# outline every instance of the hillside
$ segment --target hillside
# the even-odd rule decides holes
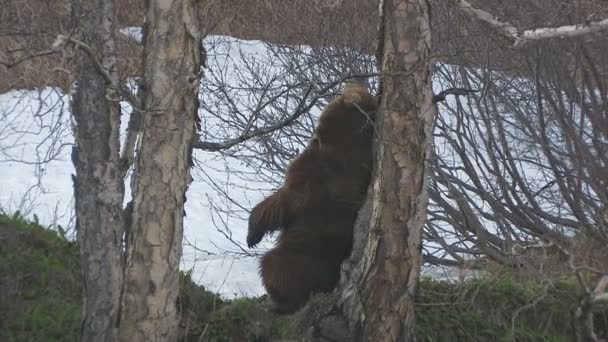
[[[201,9],[205,33],[225,35],[245,39],[256,39],[280,44],[322,46],[348,46],[370,54],[374,54],[378,15],[376,2],[368,0],[316,2],[304,1],[291,1],[287,7],[282,1],[272,0],[257,2],[224,0],[220,1],[208,1]],[[57,86],[65,90],[71,85],[71,79],[63,72],[57,72],[66,68],[63,58],[49,49],[59,33],[65,34],[70,22],[71,8],[67,0],[41,2],[37,0],[10,1],[0,11],[0,16],[3,20],[0,38],[0,72],[4,76],[0,81],[0,93],[15,89],[30,89],[47,86]],[[483,23],[469,19],[458,12],[455,2],[432,0],[433,55],[443,58],[444,62],[468,65],[485,65],[486,58],[493,60],[492,65],[504,71],[516,74],[523,72],[521,67],[525,60],[519,51],[511,49],[510,42]],[[579,23],[578,18],[604,17],[608,9],[605,1],[591,0],[572,2],[554,0],[526,1],[490,1],[470,0],[471,3],[523,28],[550,26]],[[141,48],[135,41],[120,36],[117,43],[119,73],[124,80],[140,73]],[[117,1],[119,28],[141,26],[143,19],[143,3],[131,0]],[[600,33],[596,42],[587,44],[592,51],[604,51],[607,43]],[[566,47],[557,39],[552,46],[558,51]],[[607,71],[602,67],[601,73],[605,75]]]
[[[518,281],[506,273],[458,284],[422,279],[417,306],[417,333],[420,341],[572,341],[571,319],[578,301],[573,281],[562,280],[541,283],[526,281]],[[0,341],[76,341],[78,337],[81,291],[77,244],[62,236],[61,231],[53,231],[17,217],[0,216]],[[291,317],[276,317],[267,311],[266,297],[225,300],[193,283],[190,272],[182,273],[182,291],[177,304],[181,312],[181,341],[300,341],[303,329],[300,322],[306,322],[306,310]],[[596,326],[601,337],[608,337],[608,309],[596,314]]]

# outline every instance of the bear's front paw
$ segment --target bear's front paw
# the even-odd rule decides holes
[[[248,226],[247,244],[249,248],[251,248],[258,244],[264,236],[265,230],[260,228],[262,228],[264,224],[262,219],[263,215],[262,216],[262,211],[260,206],[256,206],[251,212],[249,219]]]
[[[247,237],[247,244],[248,248],[250,248],[254,247],[260,242],[264,235],[263,233],[257,230],[255,230],[249,229]]]

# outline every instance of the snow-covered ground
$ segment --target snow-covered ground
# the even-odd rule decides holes
[[[18,210],[27,217],[32,218],[35,214],[43,225],[60,224],[65,227],[70,227],[73,203],[73,192],[71,176],[75,171],[70,158],[72,138],[69,121],[68,98],[49,88],[39,92],[25,91],[14,91],[0,95],[0,176],[0,209],[9,214]],[[193,278],[210,289],[228,297],[263,294],[257,271],[257,260],[252,257],[228,257],[221,251],[235,248],[212,224],[211,211],[208,207],[208,197],[215,193],[208,183],[194,180],[187,194],[185,229],[185,240],[189,243],[184,246],[183,270],[193,269]],[[197,158],[208,167],[208,176],[226,177],[220,171],[224,166],[224,161],[209,153],[197,153]],[[243,220],[228,218],[226,222],[232,232],[234,241],[244,242],[246,234],[246,226]],[[232,195],[235,199],[244,201],[257,200],[264,194],[245,194],[240,190]],[[38,165],[48,157],[52,157],[53,161]],[[59,120],[60,124],[48,127]],[[207,251],[215,255],[210,255],[199,250]],[[52,141],[47,138],[53,136]]]
[[[13,91],[0,95],[0,180],[0,209],[7,213],[20,212],[31,219],[34,213],[43,225],[59,224],[69,228],[73,211],[73,194],[71,175],[75,172],[70,157],[73,140],[70,123],[69,106],[69,96],[48,88],[38,91]],[[226,250],[240,251],[230,240],[243,243],[246,236],[246,214],[241,207],[250,208],[265,196],[264,191],[254,189],[269,189],[268,184],[252,184],[252,179],[244,180],[231,177],[229,170],[247,170],[235,160],[225,159],[214,153],[196,151],[196,158],[204,173],[195,172],[194,181],[187,192],[184,245],[183,270],[193,270],[193,280],[226,297],[263,294],[264,290],[259,279],[257,258],[249,256],[241,256],[237,253],[227,254]],[[228,45],[217,47],[213,63],[232,63],[233,67],[238,67],[238,59],[246,55],[269,63],[273,67],[269,53],[260,42],[246,41],[227,38]],[[460,276],[441,269],[424,268],[423,272],[436,278],[452,278]],[[224,215],[209,206],[213,202],[224,209],[234,209],[243,218],[236,218],[232,215]],[[225,200],[225,196],[218,196],[218,189],[202,179],[213,180],[222,187],[220,191],[230,196],[236,203]],[[139,29],[134,29],[125,33],[135,37],[139,37]],[[265,240],[260,247],[267,248],[271,246],[271,241]],[[231,67],[227,67],[225,76],[230,79]],[[128,115],[122,117],[124,129]],[[127,202],[131,192],[127,189]],[[130,110],[125,104],[125,114]]]
[[[11,214],[18,210],[29,219],[36,216],[40,223],[47,226],[59,224],[66,228],[73,224],[73,189],[71,176],[75,171],[70,158],[73,139],[70,123],[69,106],[69,97],[50,87],[37,91],[26,91],[16,90],[0,95],[0,176],[0,211]],[[226,186],[220,190],[228,195],[240,205],[248,209],[264,197],[264,191],[249,190],[253,184],[238,184],[239,179],[227,179],[231,174],[226,170],[236,170],[244,168],[234,160],[222,158],[217,154],[197,151],[195,157],[205,173],[195,172],[194,180],[187,193],[184,245],[182,269],[193,270],[193,280],[226,297],[263,294],[264,290],[258,276],[258,263],[255,257],[226,253],[226,250],[239,250],[230,239],[243,244],[246,236],[246,220],[220,214],[209,206],[211,201],[227,210],[233,205],[238,213],[239,208],[232,203],[224,200],[206,179],[214,179],[219,184],[235,184],[243,186]],[[222,59],[229,60],[234,65],[243,53],[264,58],[267,53],[259,42],[242,42],[228,38],[228,43],[216,57],[215,64]],[[271,246],[270,240],[264,240],[259,247],[263,249]],[[129,180],[126,180],[127,190],[125,201],[130,200]],[[123,118],[123,131],[128,119],[128,113]],[[132,30],[131,35],[138,36],[138,30]],[[264,189],[270,186],[259,185],[257,189]],[[124,104],[125,113],[129,112],[128,106]],[[240,217],[247,217],[245,212]]]

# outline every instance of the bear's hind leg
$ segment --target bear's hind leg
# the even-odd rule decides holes
[[[262,258],[260,266],[260,271],[263,283],[274,305],[273,310],[278,313],[290,314],[296,311],[306,302],[308,295],[305,284],[304,271],[300,268],[303,266],[301,256],[294,255],[287,250],[277,247],[266,254]]]
[[[278,313],[289,314],[295,312],[305,304],[312,293],[331,291],[337,283],[339,276],[339,265],[332,260],[315,255],[313,251],[309,252],[289,250],[282,245],[266,253],[262,259],[260,269],[263,283],[275,306],[273,310]]]

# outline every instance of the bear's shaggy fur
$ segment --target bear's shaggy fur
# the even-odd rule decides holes
[[[353,239],[353,228],[357,213],[364,200],[371,175],[372,161],[373,118],[377,107],[377,99],[367,92],[364,82],[352,82],[347,84],[342,94],[328,105],[321,115],[314,137],[301,155],[291,162],[283,186],[252,209],[249,221],[247,241],[249,247],[255,246],[266,233],[282,230],[276,246],[261,258],[260,271],[263,283],[273,302],[275,311],[281,313],[292,313],[302,307],[313,292],[330,292],[338,283],[341,263],[350,255]]]

